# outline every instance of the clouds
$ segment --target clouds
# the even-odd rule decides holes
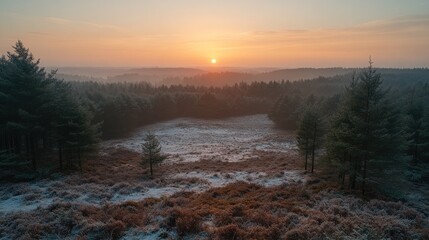
[[[274,31],[259,31],[227,35],[212,39],[208,38],[194,43],[195,47],[214,45],[218,50],[232,56],[245,55],[245,61],[255,64],[259,61],[272,61],[290,66],[310,66],[314,65],[327,66],[326,63],[338,66],[364,64],[367,56],[373,55],[378,62],[385,66],[429,66],[429,15],[417,15],[369,22],[346,28],[307,29]]]
[[[286,29],[279,29],[267,27],[258,29],[213,28],[179,26],[173,31],[149,31],[144,27],[127,26],[112,24],[102,24],[98,21],[77,20],[69,18],[48,16],[31,18],[14,14],[10,21],[25,24],[7,31],[1,31],[6,38],[0,40],[0,50],[5,51],[18,39],[23,40],[43,61],[44,65],[67,65],[130,66],[156,65],[163,66],[194,66],[203,64],[213,57],[219,58],[222,64],[233,66],[268,66],[293,67],[314,66],[318,67],[341,66],[364,66],[369,55],[374,56],[377,66],[429,67],[429,15],[411,15],[365,22],[346,27]],[[156,22],[152,22],[153,28],[163,27]]]

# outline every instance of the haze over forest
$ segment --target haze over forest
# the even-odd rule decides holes
[[[0,239],[280,239],[429,239],[429,2],[424,0],[405,1],[393,0],[367,1],[291,1],[269,0],[199,1],[195,0],[55,1],[5,0],[0,2]]]

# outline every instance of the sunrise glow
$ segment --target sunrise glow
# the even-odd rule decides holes
[[[159,1],[102,1],[57,1],[53,2],[48,0],[34,1],[2,1],[0,12],[0,52],[6,52],[18,38],[27,44],[43,60],[42,64],[50,66],[198,66],[205,65],[204,58],[214,52],[223,56],[222,65],[231,66],[323,67],[340,66],[363,66],[366,58],[370,55],[374,56],[379,66],[424,67],[429,66],[429,17],[428,13],[429,1],[417,0],[410,4],[405,1],[366,1],[351,2],[341,1],[282,1],[278,0],[260,1],[250,1],[241,0],[224,2],[187,0],[178,2],[173,0]],[[33,24],[21,24],[29,21]]]
[[[0,239],[360,239],[429,239],[429,0],[305,0],[226,0],[222,1],[186,0],[0,0]]]

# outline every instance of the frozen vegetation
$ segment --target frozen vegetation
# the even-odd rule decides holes
[[[155,133],[160,140],[164,152],[169,155],[168,162],[189,162],[207,159],[231,162],[257,158],[260,156],[254,151],[287,152],[296,147],[287,132],[276,128],[266,115],[253,115],[251,116],[239,117],[220,120],[205,120],[188,118],[184,118],[155,124],[144,127],[139,130],[129,138],[110,141],[105,144],[109,146],[121,147],[141,152],[141,143],[145,136],[149,131]]]
[[[140,152],[142,140],[149,131],[156,133],[160,140],[164,151],[169,156],[164,167],[168,173],[175,170],[175,163],[215,162],[260,161],[263,156],[263,152],[282,153],[291,152],[295,145],[286,132],[274,128],[272,122],[264,115],[255,115],[221,120],[178,119],[148,126],[139,130],[131,137],[118,140],[103,142],[100,160],[101,169],[108,168],[113,171],[124,171],[129,167],[134,173],[136,168],[140,168],[138,152]],[[22,211],[30,211],[40,208],[45,208],[54,203],[67,203],[93,205],[99,206],[109,203],[118,203],[132,200],[134,201],[171,195],[180,191],[202,192],[214,187],[221,187],[234,182],[241,181],[258,184],[265,186],[273,186],[290,183],[303,182],[303,177],[296,171],[279,171],[275,176],[259,171],[241,171],[230,169],[212,169],[208,168],[207,171],[196,171],[191,169],[160,176],[153,180],[146,178],[142,171],[140,176],[126,178],[122,181],[105,181],[104,177],[96,178],[88,172],[89,179],[81,178],[79,173],[47,179],[29,183],[19,183],[2,186],[0,190],[0,214]],[[127,149],[133,152],[134,160],[121,159],[121,163],[116,162],[111,165],[106,161],[115,149]]]
[[[144,127],[128,138],[104,142],[99,156],[85,163],[83,172],[54,176],[29,183],[2,184],[0,191],[0,239],[73,239],[81,237],[87,239],[245,239],[251,238],[258,239],[423,239],[428,236],[428,211],[412,204],[380,200],[367,201],[340,191],[332,179],[314,174],[303,174],[302,160],[297,153],[293,137],[288,132],[276,129],[264,114],[223,120],[178,119]],[[168,156],[167,160],[154,170],[155,177],[150,179],[148,169],[141,166],[140,142],[148,130],[158,134],[164,151]]]

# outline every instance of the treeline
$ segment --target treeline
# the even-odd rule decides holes
[[[304,154],[314,162],[315,155],[319,153],[321,148],[325,149],[339,172],[341,179],[349,178],[350,187],[355,187],[357,182],[364,182],[367,177],[374,175],[372,166],[363,171],[365,164],[372,165],[374,159],[369,146],[363,152],[369,155],[362,158],[362,152],[355,152],[358,145],[364,142],[373,146],[381,146],[389,141],[372,142],[376,136],[366,135],[371,141],[359,139],[363,133],[377,132],[385,127],[376,124],[390,124],[400,128],[388,130],[400,135],[394,139],[404,139],[394,150],[401,150],[401,162],[408,156],[410,162],[415,166],[428,161],[427,145],[428,105],[428,83],[422,77],[428,69],[410,70],[409,79],[404,76],[395,77],[387,73],[382,85],[379,80],[371,86],[376,88],[376,98],[368,101],[371,113],[368,122],[358,123],[369,128],[357,129],[356,121],[362,116],[362,87],[365,77],[359,76],[356,81],[351,74],[331,77],[320,77],[312,80],[267,82],[237,83],[231,86],[209,87],[183,85],[155,86],[145,83],[66,82],[56,79],[55,72],[47,73],[39,64],[21,42],[17,42],[12,53],[8,52],[0,61],[0,161],[2,172],[6,169],[37,169],[42,166],[54,169],[72,169],[80,167],[83,154],[91,150],[99,137],[106,138],[120,137],[138,127],[156,122],[180,117],[219,118],[262,113],[267,113],[272,120],[281,127],[294,130],[299,129],[303,136],[299,142]],[[425,175],[420,171],[411,170],[409,175],[415,179],[423,179]],[[385,116],[394,116],[390,120],[374,118],[376,113]],[[344,139],[333,133],[351,131]],[[340,154],[334,149],[345,149],[340,146],[346,147],[347,152]],[[372,73],[370,79],[380,79],[376,73]],[[379,109],[384,104],[394,110]],[[388,87],[391,91],[380,90]]]
[[[184,77],[170,77],[163,80],[163,83],[168,84],[185,84],[199,86],[218,86],[232,85],[238,83],[264,82],[275,81],[279,82],[283,80],[298,81],[315,79],[321,76],[329,79],[338,76],[350,75],[354,72],[363,70],[358,68],[299,68],[297,69],[283,69],[258,73],[235,72],[238,70],[232,69],[224,69],[227,71],[217,72],[210,72]],[[403,85],[407,79],[412,79],[413,81],[426,80],[429,76],[429,69],[427,68],[404,69],[392,68],[381,68],[377,70],[389,79],[389,83],[401,82]],[[133,80],[131,77],[129,81]]]
[[[1,57],[0,62],[0,168],[2,177],[14,176],[15,171],[24,170],[30,168],[37,170],[42,166],[46,168],[52,168],[69,169],[81,166],[82,155],[91,148],[97,139],[97,126],[93,124],[90,115],[73,95],[69,84],[54,78],[55,72],[47,73],[43,68],[39,67],[39,60],[35,60],[29,50],[23,46],[22,42],[18,41],[12,51]]]
[[[268,114],[281,96],[289,96],[282,99],[299,96],[298,103],[304,98],[324,97],[326,102],[335,105],[338,99],[330,97],[333,93],[339,93],[349,80],[341,75],[330,78],[321,77],[314,80],[296,81],[238,83],[231,86],[215,87],[207,87],[188,85],[154,86],[146,83],[110,83],[88,82],[71,82],[74,94],[82,99],[85,105],[94,114],[94,122],[102,122],[101,129],[104,138],[112,138],[121,136],[137,127],[151,123],[181,117],[212,118],[221,118],[261,113]],[[327,105],[327,111],[331,111],[332,107]]]
[[[414,82],[414,86],[396,81],[382,80],[382,75],[375,70],[371,62],[369,67],[356,76],[352,76],[349,84],[341,94],[328,97],[317,97],[311,96],[304,99],[299,95],[291,96],[282,96],[275,105],[270,116],[276,123],[285,128],[297,130],[298,147],[305,157],[305,170],[311,156],[311,173],[314,166],[314,159],[318,152],[322,152],[329,165],[337,170],[340,181],[343,186],[352,189],[360,187],[363,195],[369,182],[372,186],[381,187],[388,191],[394,191],[393,186],[404,180],[407,174],[409,179],[418,182],[428,181],[429,175],[428,165],[429,161],[429,80]]]
[[[94,122],[102,122],[101,129],[104,138],[109,138],[120,137],[138,127],[147,124],[182,117],[209,118],[219,118],[253,114],[264,113],[272,106],[272,103],[276,97],[264,93],[265,91],[274,92],[278,85],[277,83],[265,84],[244,85],[224,88],[201,88],[190,86],[168,86],[154,87],[145,83],[120,83],[102,84],[94,82],[83,82],[79,83],[72,83],[74,93],[84,99],[84,103],[94,116]]]
[[[270,113],[270,117],[282,126],[296,129],[296,124],[301,115],[303,102],[319,101],[323,102],[320,107],[324,115],[331,115],[335,112],[340,98],[340,94],[344,88],[351,80],[351,74],[341,76],[321,77],[312,80],[290,81],[270,81],[246,83],[242,82],[227,86],[215,87],[207,87],[195,85],[186,85],[154,86],[145,82],[135,83],[128,83],[72,82],[73,93],[81,99],[84,104],[94,116],[94,123],[101,123],[101,130],[103,138],[109,138],[120,137],[138,127],[147,124],[180,117],[215,118],[229,117],[260,113]],[[428,73],[428,69],[415,69],[413,70],[397,70],[409,73],[409,79],[402,75],[385,82],[385,85],[397,89],[402,89],[406,86],[412,86]],[[396,70],[391,70],[390,74],[394,74]]]

